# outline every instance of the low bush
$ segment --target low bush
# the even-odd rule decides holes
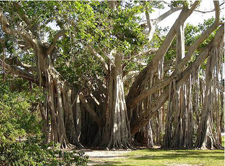
[[[73,165],[77,165],[82,166],[87,164],[88,157],[83,154],[85,153],[81,152],[71,151],[64,151],[58,148],[51,148],[53,147],[49,145],[43,145],[39,143],[34,139],[36,141],[31,141],[31,137],[30,139],[20,142],[8,143],[0,145],[0,165],[3,166],[13,165],[17,166],[37,166],[50,165],[54,166]]]
[[[32,89],[36,93],[31,93],[28,91],[24,91],[20,92],[16,91],[12,92],[10,91],[8,82],[4,82],[6,83],[0,84],[0,144],[0,165],[3,166],[18,166],[35,166],[50,165],[54,166],[69,165],[78,165],[80,166],[87,165],[87,156],[84,156],[84,153],[80,152],[72,151],[64,151],[58,146],[52,143],[50,144],[43,144],[43,136],[41,127],[41,119],[38,111],[32,111],[31,107],[33,102],[38,102],[37,99],[41,101],[40,95],[38,93],[38,89]],[[1,77],[0,78],[0,82],[2,82]]]

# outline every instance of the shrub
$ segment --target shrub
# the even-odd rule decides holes
[[[0,85],[0,147],[0,166],[6,166],[10,165],[14,166],[35,166],[50,165],[54,166],[69,165],[75,164],[80,166],[87,165],[87,161],[88,157],[81,152],[71,151],[63,151],[57,146],[53,144],[42,144],[41,119],[38,111],[31,111],[31,107],[33,102],[38,102],[37,99],[41,101],[42,96],[38,93],[38,89],[33,89],[34,93],[33,94],[26,90],[18,92],[18,91],[11,92],[9,88],[9,84],[5,83]],[[0,82],[2,82],[1,77],[0,78]]]
[[[0,147],[0,165],[5,166],[11,165],[26,166],[37,166],[48,165],[57,166],[70,165],[74,164],[80,166],[87,165],[87,161],[88,157],[83,154],[85,153],[73,151],[64,151],[60,149],[51,148],[47,145],[43,145],[39,143],[36,139],[30,138],[28,140],[20,142],[16,141],[17,142],[1,144]]]

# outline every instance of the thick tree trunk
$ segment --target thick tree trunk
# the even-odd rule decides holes
[[[145,127],[144,127],[137,133],[135,134],[134,139],[134,144],[140,146],[146,146],[150,148],[152,148],[154,145],[153,130],[152,125],[150,119],[148,123]]]
[[[85,96],[81,93],[79,96],[81,103],[85,110],[82,114],[82,132],[81,136],[84,143],[89,146],[99,146],[104,148],[113,149],[125,149],[130,147],[130,132],[124,93],[123,77],[122,64],[122,57],[118,54],[114,54],[113,57],[109,63],[109,66],[107,66],[108,75],[107,79],[103,80],[102,81],[97,89],[96,88],[95,87],[91,93]],[[102,87],[103,82],[106,86],[106,88]],[[91,49],[93,54],[95,52]],[[91,127],[91,133],[89,131]],[[91,140],[92,144],[89,144]],[[99,102],[94,101],[95,99]]]
[[[27,46],[33,50],[35,56],[35,60],[36,66],[24,65],[21,62],[11,66],[9,64],[7,67],[15,70],[17,74],[28,80],[38,83],[40,87],[45,86],[46,90],[48,93],[48,97],[46,98],[47,104],[45,104],[46,108],[42,110],[48,110],[47,115],[50,115],[49,119],[51,119],[51,130],[50,139],[56,143],[61,143],[62,147],[66,147],[70,144],[67,137],[65,124],[69,123],[74,125],[70,115],[72,115],[70,100],[65,93],[64,88],[65,83],[58,73],[54,67],[50,57],[55,47],[57,41],[61,36],[65,35],[65,31],[59,31],[54,37],[49,47],[46,47],[42,42],[39,37],[33,35],[38,34],[38,29],[34,34],[33,30],[28,27],[31,23],[22,8],[18,3],[15,3],[16,8],[21,19],[20,21],[28,25],[27,30],[19,26],[15,29],[11,29],[11,28],[7,19],[4,15],[1,8],[0,11],[1,27],[5,34],[13,36],[20,37]],[[67,129],[71,130],[67,132],[72,142],[78,142],[73,140],[76,137],[72,136],[71,138],[71,132],[73,136],[74,134],[74,126]],[[69,102],[67,106],[65,103],[66,99]],[[35,75],[38,74],[38,82]],[[64,115],[67,117],[64,120]],[[46,118],[43,116],[44,120]],[[48,120],[45,122],[48,123]],[[45,125],[48,126],[48,124]]]
[[[76,123],[75,122],[74,117],[78,117],[76,116],[75,116],[73,111],[72,104],[72,90],[70,89],[65,85],[64,84],[62,88],[63,100],[63,107],[65,111],[64,112],[64,117],[66,132],[67,137],[70,143],[71,143],[81,148],[82,146],[79,142],[79,136],[78,138],[79,130],[78,128],[76,131],[76,126],[80,125]],[[76,110],[75,113],[76,113],[80,110]],[[79,120],[79,119],[80,118],[76,119]]]
[[[173,84],[171,81],[169,88],[169,98],[167,106],[167,111],[166,124],[165,129],[164,142],[163,146],[167,148],[172,146],[172,123],[171,123],[173,119],[172,115],[171,117],[172,113],[172,108],[171,103],[172,99],[171,95],[172,97],[172,88]]]
[[[51,137],[54,142],[57,143],[57,142],[61,144],[63,148],[64,147],[68,147],[66,146],[69,145],[69,142],[67,138],[64,120],[63,118],[64,110],[62,100],[62,95],[60,87],[58,80],[53,73],[52,73],[48,71],[48,78],[49,90],[48,94],[49,102],[51,113]]]
[[[215,47],[211,49],[209,53],[209,57],[207,62],[206,75],[206,81],[205,96],[203,104],[203,106],[201,114],[201,119],[200,123],[198,127],[197,137],[196,146],[198,148],[204,148],[205,146],[208,148],[213,148],[222,149],[221,143],[218,136],[217,132],[221,132],[213,126],[217,124],[213,120],[214,110],[219,109],[216,105],[217,100],[220,100],[217,97],[215,89],[215,83],[213,83],[215,80],[218,81],[218,72],[217,68],[220,68],[221,64],[221,60],[223,53],[223,45],[224,44],[220,43],[216,45],[215,46]],[[214,99],[214,98],[217,98],[216,103]],[[216,118],[219,117],[218,112]]]
[[[105,118],[109,121],[106,121],[106,128],[108,128],[108,131],[103,131],[108,133],[109,137],[106,137],[108,140],[109,138],[107,147],[111,149],[112,148],[129,148],[130,146],[130,132],[127,114],[127,110],[124,93],[123,80],[122,73],[123,75],[122,67],[121,62],[122,64],[122,57],[116,53],[115,58],[115,62],[111,69],[109,81],[109,86],[108,90],[109,90],[108,94],[109,104],[109,118],[107,117]]]
[[[41,86],[43,82],[44,84],[48,86],[46,87],[48,94],[47,101],[48,99],[48,104],[46,104],[46,110],[50,110],[51,120],[51,141],[54,141],[56,143],[60,143],[62,147],[71,147],[71,143],[77,145],[75,146],[81,147],[80,143],[78,142],[75,127],[73,116],[72,106],[71,99],[71,91],[68,87],[65,82],[62,81],[60,74],[56,71],[51,62],[51,61],[47,55],[45,55],[45,47],[44,49],[41,45],[37,45],[39,46],[36,52],[37,60],[38,71],[39,75],[39,81]]]

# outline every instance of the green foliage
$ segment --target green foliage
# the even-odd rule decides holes
[[[151,8],[164,9],[164,2],[160,1],[150,1],[149,4],[150,2]],[[153,9],[152,11],[154,11]]]
[[[183,6],[188,7],[189,4],[188,1],[185,0],[181,1],[173,0],[175,1],[171,1],[171,6],[174,7],[182,7]]]
[[[64,151],[57,148],[52,148],[48,145],[42,145],[37,138],[35,138],[29,137],[27,140],[19,142],[0,144],[0,165],[18,165],[22,166],[33,165],[41,166],[46,165],[56,166],[71,165],[73,164],[78,165],[87,165],[87,161],[88,157],[84,156],[84,152],[68,151]]]
[[[40,102],[44,100],[43,96],[38,87],[34,87],[31,93],[26,87],[27,82],[20,79],[14,79],[13,82],[8,82],[6,79],[6,82],[0,84],[0,148],[0,165],[4,166],[7,165],[18,165],[22,166],[33,165],[70,165],[74,164],[79,165],[87,165],[87,157],[81,152],[71,151],[63,151],[58,148],[51,148],[56,146],[54,144],[42,145],[41,121],[39,113],[32,107],[36,102]],[[13,85],[15,87],[15,91],[10,91],[10,87]],[[20,87],[22,90],[16,90],[16,87]],[[0,76],[0,81],[3,82],[2,78]]]
[[[198,38],[200,37],[202,32],[209,28],[213,23],[215,19],[213,18],[209,18],[211,19],[204,20],[204,22],[196,26],[189,24],[186,25],[185,30],[185,35],[186,39],[185,42],[186,42],[185,44],[189,46],[193,44],[197,39]],[[200,46],[200,47],[204,47],[206,45],[211,41],[215,34],[215,32],[211,34]]]
[[[95,1],[88,2],[78,1],[73,2],[62,2],[60,6],[57,6],[58,11],[66,18],[70,18],[75,21],[67,21],[61,25],[61,28],[69,29],[69,31],[64,39],[61,39],[57,44],[57,48],[59,48],[61,55],[56,58],[55,65],[57,70],[73,87],[78,88],[76,87],[82,88],[80,85],[86,86],[88,81],[92,80],[97,75],[101,77],[104,76],[101,63],[89,51],[86,47],[87,44],[91,45],[107,62],[108,60],[107,56],[112,49],[117,50],[125,60],[122,62],[128,66],[138,67],[135,63],[129,64],[133,62],[130,59],[131,56],[138,53],[147,42],[142,31],[143,30],[139,23],[141,19],[139,15],[143,10],[143,6],[136,6],[131,3],[126,2],[126,8],[118,7],[117,12],[110,9],[106,1],[99,2]],[[127,66],[125,70],[131,70]]]
[[[191,46],[201,35],[201,34],[213,24],[215,20],[214,18],[209,18],[211,19],[204,20],[204,22],[199,24],[196,26],[190,25],[192,24],[187,24],[185,28],[185,35],[186,39],[185,42],[186,46]],[[194,61],[199,54],[199,53],[214,37],[216,33],[217,29],[212,33],[210,34],[208,38],[203,41],[198,47],[194,54],[195,56],[192,56],[192,58],[189,63],[190,64]],[[204,70],[206,69],[207,58],[202,65],[199,67]]]
[[[34,102],[35,98],[32,99],[33,95],[28,94],[30,93],[11,92],[9,88],[10,85],[8,81],[4,84],[0,84],[0,96],[2,96],[0,99],[0,143],[13,142],[19,137],[25,137],[27,133],[31,134],[33,133],[40,134],[41,130],[41,127],[39,123],[38,114],[37,112],[30,112],[31,104],[32,103]]]
[[[187,51],[187,48],[193,44],[194,44],[195,41],[200,37],[202,33],[212,25],[214,21],[214,18],[209,18],[211,19],[204,20],[204,22],[196,26],[190,24],[186,24],[185,29],[185,44],[186,50],[184,51]],[[165,61],[176,60],[176,36],[171,45],[171,46],[167,52],[165,56]],[[197,54],[198,55],[202,48],[203,48],[213,39],[214,35],[215,37],[216,29],[204,42],[200,44],[198,48],[195,52],[190,61],[188,64],[188,65],[192,63],[196,58]],[[206,63],[205,62],[202,66],[204,69],[204,67]],[[161,32],[164,30],[160,29],[159,32]],[[159,41],[159,45],[161,44]],[[178,4],[178,1],[177,2]]]

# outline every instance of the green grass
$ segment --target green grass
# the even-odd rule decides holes
[[[218,166],[224,166],[224,151],[222,150],[172,150],[150,149],[146,149],[144,150],[138,150],[130,152],[124,155],[126,158],[113,159],[109,160],[111,159],[104,160],[104,165],[111,166],[119,166],[117,165],[124,166],[185,166]]]
[[[223,135],[222,140],[222,145],[224,148],[225,142],[225,137]]]

